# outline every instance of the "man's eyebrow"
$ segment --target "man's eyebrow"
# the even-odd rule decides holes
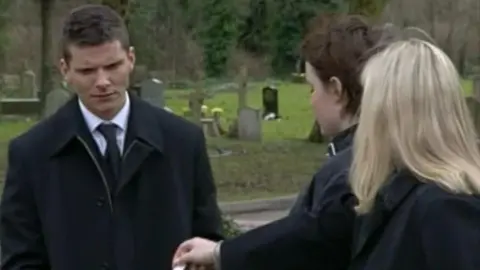
[[[113,61],[101,66],[103,66],[105,67],[121,64],[126,60],[122,59],[118,59],[118,60]],[[95,69],[98,67],[94,66],[89,66],[85,65],[87,66],[81,66],[76,68],[76,70],[88,70]]]

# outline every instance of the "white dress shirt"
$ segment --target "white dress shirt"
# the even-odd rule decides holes
[[[87,109],[79,98],[79,103],[80,109],[88,127],[102,155],[105,155],[107,144],[107,142],[103,135],[96,129],[100,124],[107,123],[114,123],[117,127],[117,131],[116,138],[120,153],[123,153],[127,127],[130,110],[130,101],[127,93],[125,103],[122,109],[116,114],[112,120],[108,121],[102,119],[95,115]]]

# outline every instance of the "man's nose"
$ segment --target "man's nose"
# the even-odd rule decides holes
[[[111,84],[110,79],[110,77],[108,73],[101,69],[98,70],[100,71],[98,71],[95,84],[97,88],[101,88],[102,89],[107,87]]]

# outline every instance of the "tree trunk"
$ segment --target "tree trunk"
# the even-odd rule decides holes
[[[316,143],[323,143],[324,141],[324,139],[321,133],[320,127],[316,121],[314,121],[311,131],[307,139],[309,142]]]
[[[41,34],[41,59],[40,82],[40,86],[39,97],[42,110],[45,106],[45,101],[47,93],[51,90],[52,86],[51,75],[52,60],[51,39],[51,12],[53,8],[53,0],[41,0],[40,3]],[[39,113],[43,114],[43,111]]]

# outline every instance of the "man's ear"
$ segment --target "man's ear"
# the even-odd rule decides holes
[[[329,79],[329,87],[332,92],[337,98],[338,101],[341,101],[343,98],[343,91],[344,91],[342,83],[339,78],[334,76]]]
[[[134,71],[133,70],[135,66],[136,59],[135,50],[133,46],[131,46],[128,51],[127,54],[127,56],[130,62],[130,71]]]
[[[68,80],[68,76],[69,66],[67,62],[64,58],[61,58],[59,64],[59,68],[61,73],[64,78],[64,80]]]

